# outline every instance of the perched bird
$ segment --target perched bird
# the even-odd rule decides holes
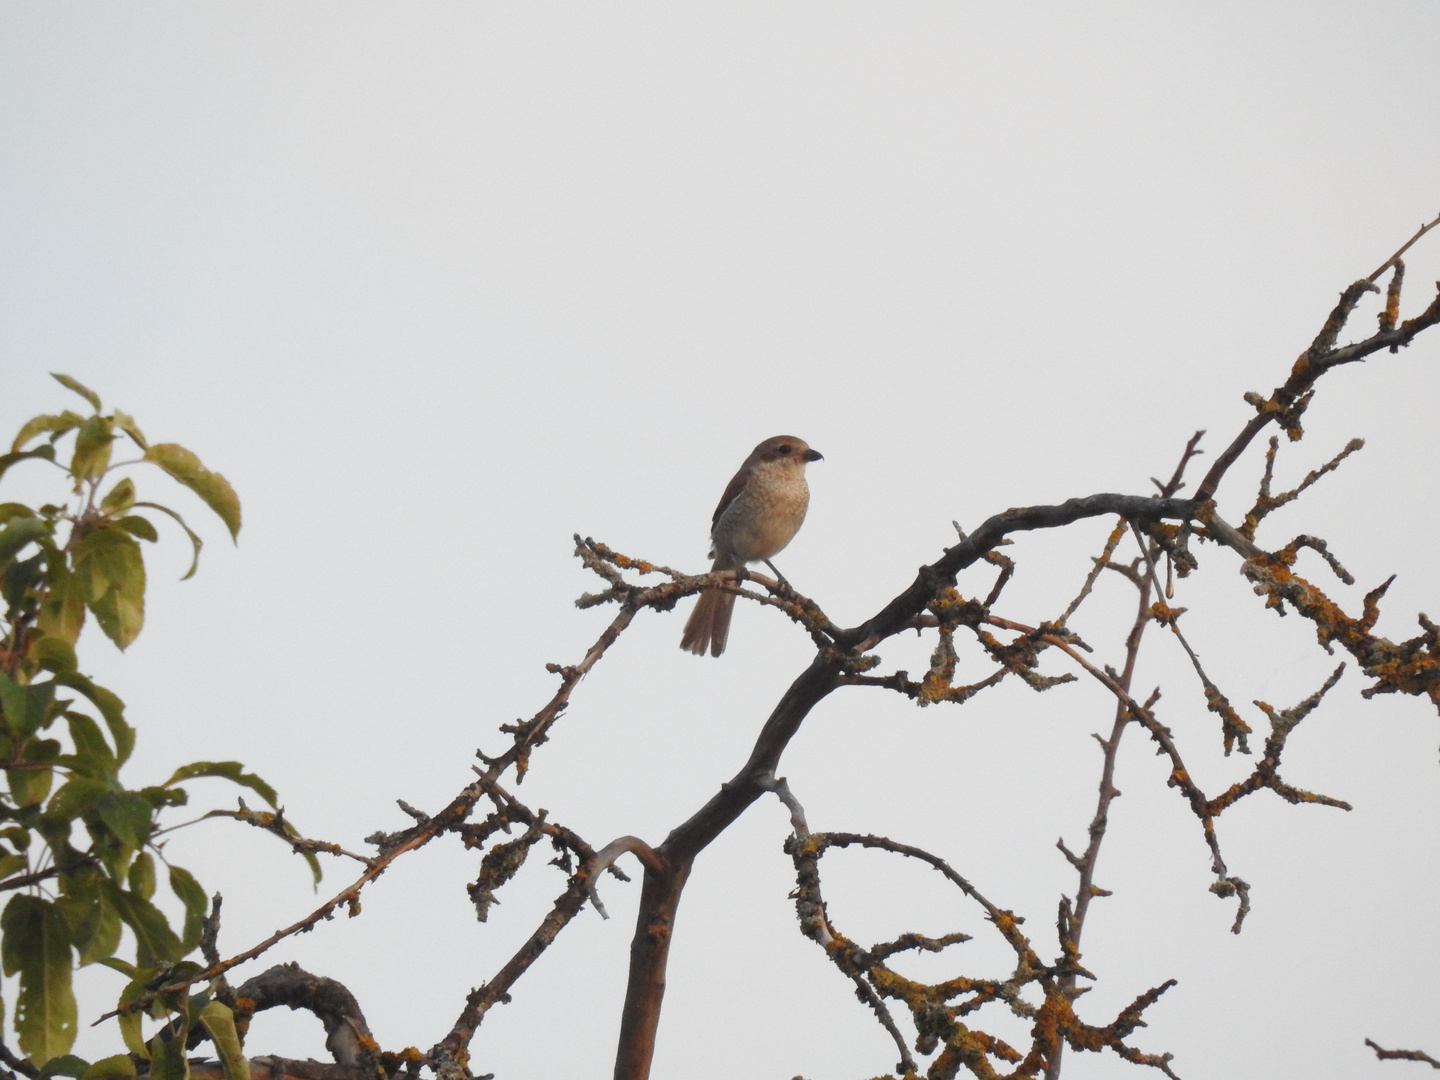
[[[822,455],[794,436],[776,436],[763,441],[754,449],[726,488],[712,519],[712,572],[742,569],[746,563],[768,560],[789,544],[805,518],[810,493],[805,478],[805,464],[822,459]],[[701,592],[684,630],[680,647],[699,656],[709,650],[716,658],[724,652],[736,594],[709,588]]]

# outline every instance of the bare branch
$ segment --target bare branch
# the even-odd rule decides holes
[[[1232,786],[1220,795],[1208,801],[1205,808],[1213,816],[1217,816],[1241,797],[1264,788],[1269,788],[1292,804],[1313,803],[1349,810],[1353,808],[1347,802],[1295,788],[1283,782],[1278,775],[1280,758],[1289,734],[1320,702],[1339,680],[1345,669],[1343,662],[1334,671],[1319,690],[1291,708],[1278,713],[1268,704],[1257,700],[1256,705],[1268,716],[1272,731],[1266,741],[1264,755],[1256,764],[1251,776]]]
[[[1384,307],[1378,317],[1379,327],[1382,332],[1393,330],[1398,319],[1400,298],[1405,270],[1405,263],[1397,256],[1391,260],[1393,272],[1386,294],[1386,301]],[[1392,346],[1392,353],[1397,349]]]
[[[1440,1062],[1423,1051],[1413,1050],[1385,1050],[1367,1037],[1364,1041],[1366,1045],[1374,1050],[1378,1059],[1383,1060],[1409,1060],[1429,1063],[1433,1068],[1440,1069]]]
[[[877,960],[883,960],[894,954],[904,951],[917,950],[938,953],[953,944],[963,943],[972,940],[971,935],[960,933],[946,934],[939,938],[931,938],[915,933],[905,933],[894,941],[875,945],[869,951],[870,955]]]
[[[465,1006],[448,1034],[428,1052],[425,1058],[439,1080],[471,1080],[468,1068],[468,1047],[485,1015],[495,1004],[510,1001],[509,990],[549,946],[562,929],[575,917],[590,897],[591,865],[583,863],[537,928],[493,978],[467,996]]]
[[[1272,436],[1269,442],[1265,471],[1255,505],[1245,516],[1239,531],[1248,538],[1253,539],[1259,523],[1272,511],[1291,502],[1325,475],[1337,469],[1343,460],[1364,447],[1364,439],[1353,439],[1333,458],[1317,470],[1312,470],[1296,488],[1274,496],[1270,495],[1270,484],[1273,474],[1273,466],[1279,443],[1278,437]]]
[[[1168,1076],[1170,1055],[1146,1055],[1123,1042],[1140,1025],[1142,1013],[1172,982],[1142,995],[1105,1028],[1093,1027],[1076,1018],[1070,998],[1060,988],[1054,976],[1065,969],[1052,969],[1042,963],[1019,928],[1024,920],[988,901],[942,859],[923,850],[882,837],[844,833],[822,833],[786,841],[797,871],[796,907],[803,932],[823,946],[832,961],[852,982],[864,977],[879,997],[900,1001],[910,1009],[918,1034],[916,1049],[925,1054],[940,1052],[925,1072],[928,1077],[953,1078],[964,1067],[977,1077],[996,1079],[991,1057],[1019,1066],[1010,1076],[1029,1077],[1057,1061],[1062,1044],[1088,1050],[1113,1049],[1125,1059],[1161,1068]],[[1016,969],[1007,980],[960,976],[931,986],[899,975],[882,962],[889,956],[913,946],[938,951],[965,935],[933,939],[911,934],[866,951],[832,927],[820,889],[819,860],[829,848],[854,845],[893,852],[924,861],[945,875],[985,909],[988,918],[1016,954]],[[971,1016],[993,1002],[1005,1003],[1012,1012],[1033,1021],[1031,1046],[1026,1054],[974,1026]],[[1044,1003],[1037,1009],[1020,995],[1031,984],[1044,993]],[[913,1076],[914,1064],[905,1056],[899,1066]]]
[[[1184,650],[1202,684],[1208,709],[1221,717],[1224,752],[1228,756],[1236,743],[1243,754],[1249,754],[1248,735],[1252,730],[1233,708],[1228,699],[1218,688],[1203,669],[1198,656],[1179,628],[1179,618],[1185,608],[1173,609],[1163,600],[1157,600],[1154,606],[1147,611],[1148,615],[1169,628]],[[1139,545],[1148,571],[1149,579],[1160,597],[1166,593],[1160,582],[1151,551],[1137,528],[1132,523],[1131,528]]]
[[[338,1065],[359,1069],[373,1076],[378,1070],[377,1045],[358,1003],[351,992],[336,980],[313,975],[292,963],[275,966],[245,982],[236,990],[237,1020],[246,1021],[257,1012],[283,1005],[293,1010],[302,1009],[310,1012],[320,1019],[326,1032],[326,1046]]]
[[[331,842],[309,839],[301,836],[285,818],[283,808],[272,812],[251,810],[242,799],[237,799],[238,810],[212,810],[203,817],[229,817],[270,833],[286,843],[296,854],[307,855],[322,853],[348,858],[369,867],[374,862],[371,858],[350,852]]]
[[[1084,855],[1076,856],[1060,839],[1056,845],[1079,874],[1074,910],[1062,899],[1057,928],[1062,958],[1058,990],[1072,1002],[1078,997],[1077,976],[1087,973],[1080,966],[1080,944],[1092,898],[1105,894],[1094,884],[1099,854],[1108,826],[1110,805],[1121,793],[1114,785],[1115,766],[1124,731],[1131,718],[1131,711],[1120,701],[1117,705],[1109,739],[1096,737],[1102,748],[1103,759],[1096,809],[1088,830],[1089,838]],[[1138,609],[1126,642],[1126,661],[1117,683],[1127,694],[1131,686],[1144,631],[1149,622],[1149,599],[1153,575],[1137,581]],[[1059,1080],[1065,1045],[1056,1041],[1047,1063],[1046,1080]],[[1192,439],[1171,483],[1176,483],[1199,437],[1198,433]],[[1117,544],[1126,523],[1122,521],[1111,534]],[[1146,703],[1146,708],[1152,708],[1160,696],[1157,689]]]
[[[758,782],[763,789],[775,794],[791,813],[791,823],[796,836],[803,837],[810,835],[804,809],[789,787],[786,778],[777,778],[772,775],[758,777]]]
[[[37,1080],[41,1071],[26,1058],[22,1058],[13,1053],[0,1037],[0,1061],[14,1071],[11,1076],[17,1073],[32,1080]]]
[[[1349,286],[1312,344],[1296,361],[1288,379],[1265,400],[1254,394],[1246,397],[1257,408],[1257,414],[1218,457],[1196,491],[1195,499],[1198,504],[1212,498],[1222,478],[1261,429],[1275,419],[1293,440],[1300,436],[1299,417],[1318,378],[1336,366],[1357,361],[1383,349],[1396,350],[1409,344],[1417,334],[1440,321],[1440,295],[1420,315],[1390,329],[1383,329],[1363,341],[1340,348],[1333,347],[1339,332],[1360,296],[1375,289],[1374,282],[1411,245],[1440,222],[1438,218],[1423,227],[1370,277]]]

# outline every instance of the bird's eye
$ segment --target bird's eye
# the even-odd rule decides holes
[[[788,445],[783,445],[778,448],[779,452],[783,454],[787,454],[792,453],[793,447],[787,444]]]

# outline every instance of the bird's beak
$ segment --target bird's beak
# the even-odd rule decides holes
[[[823,455],[819,452],[813,449],[807,449],[804,455],[804,459],[808,462],[818,461],[823,459]]]

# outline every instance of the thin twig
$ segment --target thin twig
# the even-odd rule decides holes
[[[1072,1000],[1077,996],[1076,983],[1079,972],[1080,943],[1092,898],[1103,893],[1094,885],[1099,853],[1108,828],[1110,804],[1122,793],[1114,786],[1115,765],[1124,731],[1132,717],[1124,702],[1119,702],[1116,708],[1109,738],[1101,741],[1103,760],[1095,813],[1088,829],[1089,841],[1082,857],[1069,852],[1061,839],[1056,844],[1079,873],[1073,913],[1068,904],[1062,906],[1059,927],[1065,970],[1059,981],[1059,990]],[[1127,692],[1131,686],[1142,638],[1149,621],[1149,590],[1152,579],[1146,578],[1137,583],[1138,609],[1126,641],[1126,660],[1118,682]],[[1061,1043],[1055,1046],[1047,1065],[1046,1080],[1059,1080],[1065,1045]],[[1198,432],[1190,444],[1171,484],[1178,484],[1178,478],[1199,437]],[[1124,529],[1123,521],[1111,535],[1117,542]],[[1145,704],[1152,709],[1159,696],[1158,689]]]
[[[1369,276],[1367,280],[1374,282],[1390,267],[1396,263],[1411,247],[1430,231],[1440,225],[1440,217],[1424,225],[1407,241]]]
[[[1225,754],[1229,754],[1233,744],[1237,742],[1242,753],[1249,754],[1247,737],[1251,729],[1205,672],[1196,653],[1179,628],[1179,617],[1185,609],[1173,609],[1163,600],[1158,600],[1148,613],[1168,627],[1181,645],[1201,682],[1209,709],[1221,716]],[[1165,591],[1160,581],[1151,551],[1136,526],[1132,523],[1131,528],[1140,547],[1148,572],[1148,581],[1153,584],[1158,596],[1164,596]]]
[[[1122,518],[1111,532],[1099,557],[1094,559],[1092,568],[1085,578],[1080,591],[1067,607],[1060,617],[1055,621],[1055,625],[1063,627],[1088,596],[1098,578],[1110,561],[1124,534],[1127,522]]]
[[[260,955],[287,938],[310,929],[342,907],[348,905],[351,915],[358,914],[360,893],[402,855],[419,848],[463,822],[490,785],[512,764],[519,768],[528,761],[529,752],[557,720],[577,685],[634,618],[637,608],[634,604],[622,604],[619,612],[576,666],[555,669],[562,675],[561,685],[546,705],[529,722],[514,729],[513,745],[497,758],[486,759],[487,773],[461,791],[442,811],[397,834],[375,834],[381,850],[355,881],[298,921],[278,931],[252,947],[218,963],[210,963],[198,974],[140,995],[125,1007],[105,1013],[94,1024],[125,1012],[139,1012],[162,995],[171,994],[199,982],[210,980]]]

